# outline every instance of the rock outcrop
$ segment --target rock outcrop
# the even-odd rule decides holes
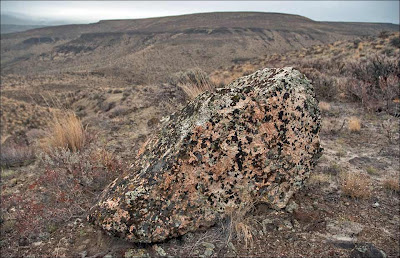
[[[172,115],[163,125],[159,133],[150,138],[140,150],[132,172],[115,180],[104,191],[98,204],[92,208],[88,220],[101,227],[110,234],[135,242],[147,243],[160,241],[213,225],[220,219],[227,216],[227,211],[235,209],[247,201],[264,202],[278,209],[284,207],[292,195],[300,188],[312,169],[321,152],[319,142],[320,114],[311,83],[300,72],[291,68],[264,69],[236,80],[226,87],[218,89],[213,93],[203,93],[190,103],[182,110]]]

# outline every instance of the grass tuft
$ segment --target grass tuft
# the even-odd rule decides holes
[[[75,114],[71,112],[67,112],[63,117],[59,118],[55,118],[55,121],[51,124],[50,135],[45,139],[46,146],[52,149],[57,148],[68,149],[73,152],[81,150],[84,145],[85,141],[85,130],[79,118]]]
[[[182,89],[191,100],[195,98],[202,93],[206,91],[213,92],[216,86],[211,81],[206,73],[199,69],[193,69],[177,74],[175,80],[174,78],[174,83]]]
[[[322,101],[320,102],[319,103],[319,107],[321,111],[326,112],[330,111],[331,107],[331,106],[328,102]]]
[[[392,192],[399,193],[400,191],[400,183],[398,178],[392,177],[390,178],[386,178],[383,182],[383,184],[384,188]]]
[[[360,132],[361,128],[361,120],[359,118],[355,117],[351,117],[349,120],[349,122],[348,127],[351,132]]]
[[[340,175],[341,181],[341,189],[344,194],[352,198],[366,199],[370,197],[371,193],[370,185],[371,183],[370,179],[364,175],[357,173],[356,173],[345,172]]]

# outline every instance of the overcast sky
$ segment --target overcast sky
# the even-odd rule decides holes
[[[78,22],[95,22],[106,19],[127,19],[166,16],[192,13],[222,11],[250,11],[275,12],[297,14],[319,21],[343,21],[399,23],[399,1],[394,1],[149,1],[145,2],[139,1],[1,1],[1,14],[9,13],[26,15],[34,18],[54,20],[66,20]]]

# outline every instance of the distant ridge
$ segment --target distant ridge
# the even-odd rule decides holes
[[[23,32],[2,35],[1,61],[3,73],[49,73],[67,71],[117,70],[134,77],[133,81],[139,82],[150,73],[158,80],[164,80],[168,74],[192,67],[197,66],[209,72],[222,65],[228,65],[236,60],[244,60],[268,53],[279,53],[303,48],[318,44],[325,44],[340,40],[347,40],[377,35],[383,31],[399,31],[399,25],[378,23],[333,22],[318,22],[302,16],[289,14],[254,12],[213,12],[154,18],[122,20],[103,20],[96,23],[55,26],[35,29]],[[47,44],[39,48],[38,44]]]

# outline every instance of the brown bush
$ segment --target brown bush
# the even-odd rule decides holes
[[[322,102],[319,102],[319,107],[321,111],[325,112],[330,111],[331,107],[329,103],[324,101],[320,101]]]
[[[371,192],[370,185],[371,183],[369,178],[359,173],[344,172],[340,175],[341,181],[341,189],[344,194],[350,197],[355,198],[362,198],[360,199],[369,198],[371,194]]]
[[[400,191],[400,185],[399,178],[393,177],[387,177],[383,182],[383,184],[384,188],[392,192],[399,193]]]
[[[361,128],[361,120],[359,118],[355,117],[351,117],[349,120],[348,127],[351,132],[360,132]]]

